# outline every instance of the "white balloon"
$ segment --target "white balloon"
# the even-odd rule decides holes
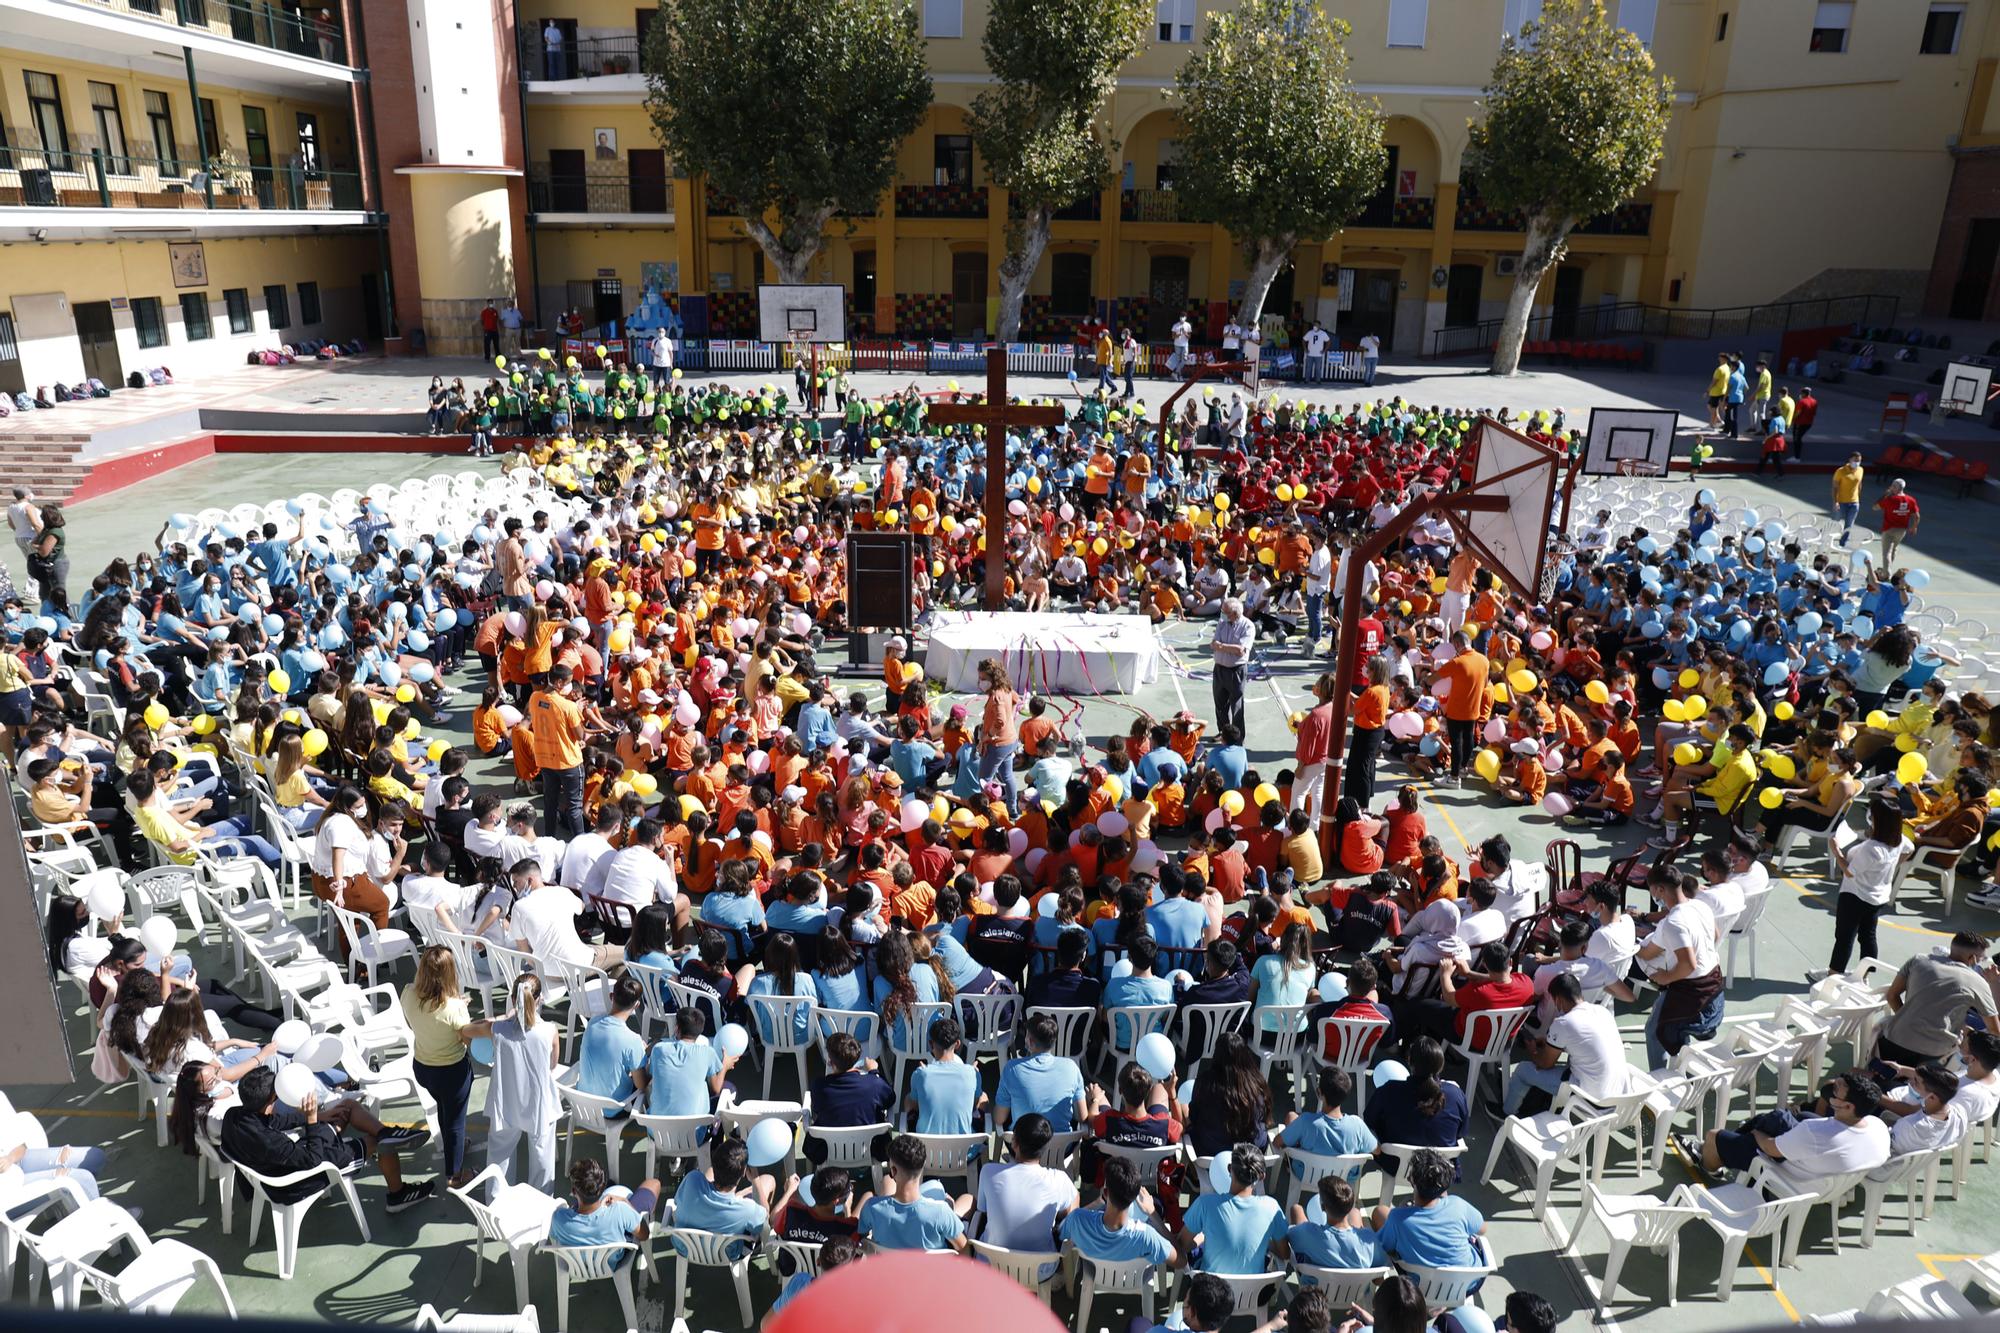
[[[315,1037],[301,1048],[295,1057],[296,1063],[316,1073],[328,1071],[338,1065],[344,1054],[344,1049],[339,1037],[331,1033],[324,1033]]]
[[[286,1105],[300,1109],[306,1099],[314,1095],[319,1085],[312,1071],[302,1064],[292,1063],[279,1070],[276,1076],[276,1092],[278,1099]]]
[[[177,939],[177,932],[172,920],[162,915],[156,915],[143,922],[139,928],[139,937],[150,955],[157,960],[163,960],[171,956]]]
[[[718,1036],[718,1044],[726,1054],[740,1057],[747,1050],[749,1043],[749,1036],[746,1029],[739,1024],[729,1023],[722,1027]]]
[[[303,1020],[293,1019],[282,1022],[272,1035],[272,1043],[279,1054],[289,1057],[296,1056],[313,1036],[311,1027]]]
[[[123,888],[117,883],[108,882],[99,884],[91,889],[89,896],[89,909],[93,918],[99,920],[109,920],[119,915],[126,907],[126,898]]]

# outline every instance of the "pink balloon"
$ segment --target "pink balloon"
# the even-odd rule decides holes
[[[1099,831],[1108,837],[1117,837],[1126,832],[1130,826],[1129,819],[1118,811],[1108,811],[1099,817],[1097,824]]]
[[[1545,795],[1542,804],[1543,809],[1552,816],[1561,817],[1571,812],[1573,808],[1573,803],[1567,795],[1559,792],[1550,792]]]
[[[1449,678],[1442,677],[1434,681],[1430,691],[1433,696],[1441,700],[1447,698],[1451,692],[1452,682]]]
[[[1008,512],[1017,518],[1023,516],[1027,513],[1027,507],[1024,501],[1017,499],[1008,502]]]
[[[1009,854],[1017,858],[1022,857],[1028,850],[1029,841],[1027,833],[1022,828],[1012,828],[1007,833]]]
[[[556,586],[550,581],[545,579],[537,582],[534,588],[534,594],[537,601],[547,601],[553,594]]]
[[[1024,865],[1030,875],[1036,874],[1049,852],[1044,848],[1034,848],[1027,853],[1024,859]]]
[[[504,725],[510,730],[520,724],[523,716],[519,709],[511,705],[502,705],[497,711]]]
[[[672,501],[662,504],[659,508],[660,516],[666,519],[672,519],[678,514],[678,505]]]
[[[525,632],[526,624],[524,615],[517,611],[508,611],[503,618],[503,626],[509,634],[518,636]]]
[[[700,722],[700,712],[697,706],[689,701],[683,701],[674,711],[675,721],[686,727],[694,727]]]
[[[1553,746],[1542,754],[1541,761],[1545,771],[1552,773],[1560,772],[1564,764],[1564,758],[1559,748]]]
[[[1500,718],[1492,718],[1486,724],[1482,733],[1484,740],[1495,743],[1502,741],[1506,734],[1506,725]]]
[[[1403,711],[1391,715],[1388,720],[1387,727],[1391,735],[1399,739],[1412,739],[1421,734],[1423,727],[1422,720],[1414,712]]]
[[[1547,651],[1554,642],[1552,634],[1545,630],[1536,630],[1529,638],[1530,646],[1537,651]]]
[[[1555,668],[1560,669],[1566,664],[1568,657],[1568,649],[1558,647],[1551,653],[1550,658],[1551,663]]]
[[[746,756],[745,765],[754,776],[764,773],[769,767],[770,757],[768,752],[763,750],[753,750]]]
[[[1204,827],[1206,831],[1212,833],[1223,827],[1227,823],[1228,817],[1226,812],[1218,806],[1209,812],[1204,821]]]
[[[1073,519],[1075,515],[1075,511],[1072,505],[1066,502],[1059,507],[1058,513],[1061,520],[1065,521],[1069,521]]]
[[[911,797],[904,800],[900,809],[900,825],[902,832],[908,833],[920,828],[929,817],[929,807],[920,799]]]

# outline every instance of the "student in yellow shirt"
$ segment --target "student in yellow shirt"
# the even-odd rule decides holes
[[[1722,421],[1722,408],[1727,396],[1730,373],[1728,353],[1718,353],[1718,362],[1712,374],[1708,389],[1707,400],[1710,416],[1710,429],[1719,429]]]
[[[1719,761],[1713,776],[1692,789],[1682,788],[1664,793],[1661,806],[1663,827],[1661,836],[1653,840],[1652,846],[1666,848],[1677,844],[1680,823],[1692,813],[1696,794],[1712,799],[1719,812],[1726,815],[1734,811],[1756,784],[1758,776],[1754,748],[1756,737],[1748,726],[1738,722],[1730,727],[1724,739],[1728,754]]]
[[[1832,475],[1832,497],[1837,516],[1844,523],[1839,545],[1848,545],[1853,525],[1859,513],[1859,499],[1864,478],[1861,454],[1857,452],[1849,455],[1846,463]]]

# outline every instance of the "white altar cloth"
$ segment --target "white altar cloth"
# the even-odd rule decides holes
[[[1065,613],[947,612],[935,616],[930,629],[926,675],[951,691],[977,692],[977,664],[988,657],[997,659],[1006,669],[1015,688],[1022,693],[1083,694],[1129,693],[1159,677],[1162,657],[1153,624],[1146,616]]]

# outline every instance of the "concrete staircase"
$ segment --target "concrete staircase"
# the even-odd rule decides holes
[[[10,494],[13,487],[30,487],[39,499],[66,500],[91,470],[80,458],[91,437],[89,431],[20,429],[18,414],[0,427],[0,477]]]

